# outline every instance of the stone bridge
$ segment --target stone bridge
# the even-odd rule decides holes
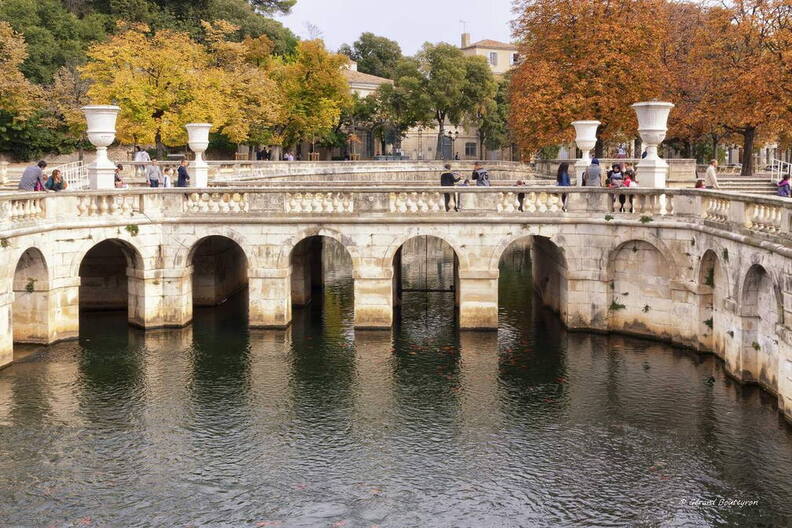
[[[401,248],[412,237],[435,237],[447,243],[455,254],[455,288],[461,329],[495,329],[498,323],[498,283],[500,258],[512,243],[531,243],[534,283],[540,301],[555,311],[569,328],[637,334],[715,353],[724,360],[729,373],[742,382],[757,383],[778,397],[779,407],[792,421],[792,204],[781,199],[750,197],[709,191],[636,189],[623,192],[626,212],[620,212],[620,199],[607,189],[542,187],[454,188],[451,199],[459,198],[462,212],[445,212],[443,187],[327,187],[319,184],[296,187],[242,187],[205,190],[169,189],[12,194],[0,195],[0,366],[12,362],[13,343],[50,343],[78,336],[80,310],[127,308],[129,323],[145,328],[189,326],[194,306],[217,304],[247,286],[249,293],[249,324],[253,327],[286,327],[291,321],[292,305],[307,302],[312,284],[322,280],[316,266],[324,244],[339,244],[351,257],[354,281],[354,325],[359,328],[390,328],[399,291]]]

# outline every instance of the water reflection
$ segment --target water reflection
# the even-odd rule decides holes
[[[792,493],[792,461],[792,432],[780,422],[771,396],[730,382],[718,361],[649,341],[565,331],[553,314],[531,308],[530,258],[518,247],[507,253],[501,271],[499,332],[456,332],[452,292],[404,292],[401,323],[391,331],[354,331],[350,269],[326,261],[325,288],[307,307],[295,310],[294,324],[287,330],[247,330],[244,295],[217,309],[197,310],[195,324],[186,330],[128,331],[124,315],[91,314],[83,323],[81,340],[19,354],[20,361],[0,374],[0,526],[393,526],[785,526],[792,523],[787,502]],[[681,500],[721,498],[760,500],[758,508],[684,507]]]

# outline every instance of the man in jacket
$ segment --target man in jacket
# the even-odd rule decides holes
[[[487,170],[483,168],[482,164],[479,162],[475,162],[474,169],[471,179],[475,181],[477,186],[491,186]]]
[[[178,170],[177,187],[188,187],[189,185],[190,177],[188,173],[187,168],[188,163],[186,159],[183,159],[180,164]]]
[[[453,186],[461,179],[451,172],[451,164],[447,164],[443,167],[447,170],[441,174],[440,185],[443,186]],[[451,193],[444,193],[445,208],[446,212],[450,210],[450,205]],[[459,211],[459,197],[458,193],[455,193],[455,211]]]
[[[35,165],[27,167],[23,172],[18,185],[18,190],[27,191],[32,191],[36,190],[36,183],[39,182],[42,190],[44,182],[43,182],[42,177],[44,176],[43,169],[47,167],[47,162],[42,160]]]

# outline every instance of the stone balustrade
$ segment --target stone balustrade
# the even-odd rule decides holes
[[[600,218],[607,214],[616,219],[651,221],[660,219],[728,225],[727,229],[752,234],[790,237],[791,202],[782,198],[762,197],[695,189],[635,189],[627,190],[545,187],[363,187],[345,186],[326,191],[303,187],[226,188],[219,192],[187,192],[183,189],[153,189],[73,192],[56,194],[20,193],[0,195],[0,226],[25,222],[105,217],[127,218],[142,214],[152,221],[159,217],[175,218],[183,214],[200,215],[298,216],[302,215],[343,216],[438,216],[455,215],[445,211],[444,195],[449,194],[453,204],[459,199],[463,218],[517,216],[593,217]],[[623,195],[624,203],[618,198]]]

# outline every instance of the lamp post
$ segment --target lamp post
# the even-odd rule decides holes
[[[665,138],[667,130],[667,122],[670,111],[675,105],[669,102],[652,101],[635,103],[632,107],[636,113],[639,125],[637,129],[646,148],[646,156],[638,163],[637,169],[642,187],[665,188],[668,169],[668,164],[658,156],[658,147]]]
[[[92,145],[96,147],[96,162],[88,167],[88,173],[89,185],[91,189],[115,189],[115,164],[108,158],[107,147],[111,145],[115,139],[117,115],[120,111],[120,107],[112,105],[89,105],[81,108],[86,118],[87,126],[87,136]]]
[[[188,133],[188,143],[190,148],[195,154],[195,159],[191,165],[193,186],[201,188],[208,187],[208,165],[203,158],[203,154],[209,146],[209,132],[212,126],[212,123],[192,123],[185,125]]]
[[[596,132],[601,122],[594,120],[583,120],[579,121],[575,121],[571,123],[576,132],[576,140],[577,147],[582,151],[582,157],[575,162],[575,171],[577,178],[577,186],[583,186],[583,178],[582,174],[589,165],[591,161],[590,152],[595,146],[597,141]]]

